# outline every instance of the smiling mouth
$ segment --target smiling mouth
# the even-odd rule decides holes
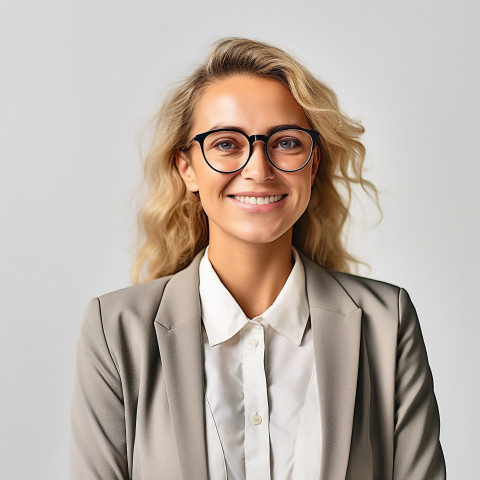
[[[265,205],[277,202],[284,198],[287,195],[281,195],[263,196],[265,197],[259,196],[244,196],[234,195],[231,197],[240,202],[255,205]]]

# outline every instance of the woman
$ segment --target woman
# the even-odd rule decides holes
[[[215,45],[207,61],[168,98],[158,115],[155,135],[145,168],[149,192],[140,216],[142,238],[135,267],[135,280],[143,276],[150,281],[92,300],[87,309],[77,350],[77,374],[72,410],[71,479],[312,479],[335,480],[390,479],[429,480],[446,478],[439,438],[439,420],[430,371],[416,313],[404,289],[347,274],[355,259],[343,248],[342,237],[352,186],[358,183],[376,199],[376,189],[361,177],[365,150],[358,139],[364,129],[340,112],[334,93],[282,50],[246,39],[226,39]]]

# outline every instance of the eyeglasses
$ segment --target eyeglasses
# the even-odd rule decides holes
[[[305,129],[298,127],[292,128],[280,128],[267,135],[253,135],[249,136],[239,129],[217,129],[195,135],[190,141],[189,145],[194,141],[198,142],[201,148],[203,156],[207,164],[214,170],[220,173],[234,173],[244,168],[252,156],[254,142],[261,140],[264,144],[264,153],[271,164],[277,169],[284,172],[293,172],[303,169],[308,163],[312,155],[315,143],[320,135],[317,131]]]

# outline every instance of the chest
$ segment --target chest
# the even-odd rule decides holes
[[[321,435],[318,391],[316,387],[313,346],[311,330],[308,325],[301,343],[297,345],[267,325],[252,321],[230,339],[217,345],[211,346],[204,330],[205,387],[206,397],[205,406],[206,432],[209,472],[215,472],[220,476],[210,475],[211,479],[222,478],[224,473],[233,479],[256,478],[271,478],[277,480],[297,478],[300,471],[318,469],[319,455],[309,455],[321,450]]]

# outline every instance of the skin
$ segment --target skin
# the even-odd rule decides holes
[[[252,318],[261,314],[271,305],[281,290],[293,266],[291,248],[293,226],[305,210],[310,198],[311,188],[320,161],[319,148],[315,149],[312,158],[305,168],[297,172],[282,172],[274,168],[264,154],[262,141],[254,144],[252,157],[241,171],[229,174],[215,172],[204,161],[199,144],[194,141],[189,150],[189,158],[179,153],[176,160],[177,168],[188,189],[193,192],[198,192],[209,222],[209,258],[218,276],[248,317]],[[292,96],[287,87],[275,80],[249,75],[234,75],[210,84],[205,88],[195,107],[191,136],[217,128],[236,126],[248,134],[266,134],[273,127],[281,125],[297,125],[307,129],[311,128],[305,113]],[[285,195],[281,201],[265,205],[251,205],[238,202],[232,195],[249,194],[254,196]]]

